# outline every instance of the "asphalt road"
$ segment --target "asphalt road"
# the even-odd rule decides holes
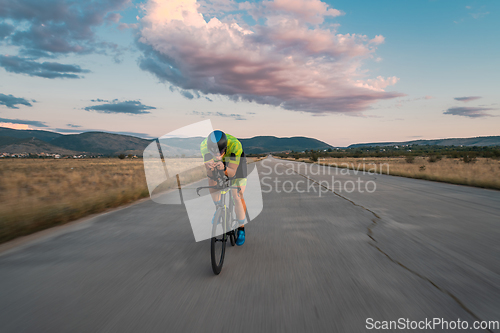
[[[179,205],[160,205],[149,200],[78,223],[0,254],[0,332],[330,332],[361,332],[376,321],[421,321],[436,318],[450,322],[465,321],[471,326],[475,320],[500,321],[500,192],[461,186],[381,175],[364,175],[340,169],[287,162],[270,158],[257,163],[263,190],[264,208],[261,214],[247,225],[247,240],[243,247],[228,247],[222,273],[216,277],[210,268],[210,241],[195,242],[185,208]],[[353,184],[361,188],[349,193]]]

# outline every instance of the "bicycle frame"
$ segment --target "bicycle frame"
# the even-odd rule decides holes
[[[217,276],[221,271],[224,260],[226,243],[229,235],[231,239],[231,244],[235,246],[236,234],[235,227],[228,225],[234,221],[232,213],[234,208],[232,193],[232,189],[237,189],[239,194],[242,188],[235,186],[230,186],[231,178],[227,177],[224,173],[219,170],[216,170],[216,178],[208,177],[217,181],[217,185],[211,186],[198,187],[196,191],[199,196],[199,190],[206,188],[220,190],[220,199],[216,206],[216,212],[213,219],[211,245],[211,254],[212,270]],[[218,248],[216,244],[222,241],[220,255],[216,253]],[[219,234],[218,227],[221,224],[222,229],[221,238],[215,237]],[[228,197],[229,199],[229,204],[225,204]]]
[[[227,239],[224,235],[231,232],[234,232],[234,230],[228,230],[228,223],[232,223],[232,213],[234,209],[233,195],[231,190],[236,189],[239,193],[241,190],[241,188],[237,186],[230,186],[231,181],[235,177],[229,178],[231,177],[226,176],[222,170],[216,170],[215,169],[216,173],[215,177],[208,177],[216,181],[217,181],[217,185],[211,186],[198,187],[196,191],[199,196],[199,191],[203,189],[213,189],[220,190],[220,198],[219,202],[216,206],[216,210],[222,209],[224,216],[223,230],[222,234],[224,243]],[[227,195],[229,196],[229,208],[226,203]],[[212,235],[213,238],[217,235]]]

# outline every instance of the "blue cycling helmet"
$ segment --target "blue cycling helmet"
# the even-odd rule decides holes
[[[225,133],[219,130],[214,130],[207,138],[207,147],[210,152],[214,155],[216,155],[223,154],[227,146],[227,138]]]

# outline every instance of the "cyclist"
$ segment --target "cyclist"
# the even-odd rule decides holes
[[[241,144],[236,138],[219,130],[214,130],[201,144],[200,148],[203,156],[209,179],[209,186],[214,186],[218,183],[211,178],[215,169],[224,170],[226,175],[231,178],[231,186],[236,186],[241,189],[239,192],[235,189],[231,190],[234,200],[236,216],[240,225],[237,231],[237,239],[236,243],[239,247],[245,243],[245,231],[244,227],[246,206],[243,197],[247,180],[247,168],[246,157]],[[211,196],[216,205],[221,201],[220,192],[215,189],[210,189]]]

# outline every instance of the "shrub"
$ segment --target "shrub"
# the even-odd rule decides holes
[[[475,156],[465,155],[462,160],[463,160],[464,163],[474,163],[476,162],[476,158]]]
[[[318,161],[318,157],[317,155],[313,153],[312,155],[311,153],[310,159],[311,161],[316,162]]]
[[[413,156],[407,156],[405,160],[406,160],[406,163],[413,163],[415,159],[415,157]]]
[[[122,153],[123,154],[119,154],[118,157],[120,159],[125,159],[126,155]]]
[[[428,160],[430,163],[434,163],[442,159],[442,156],[438,155],[433,155],[429,156]]]
[[[426,167],[427,166],[423,165],[421,166],[420,166],[419,170],[421,171],[425,171]]]

